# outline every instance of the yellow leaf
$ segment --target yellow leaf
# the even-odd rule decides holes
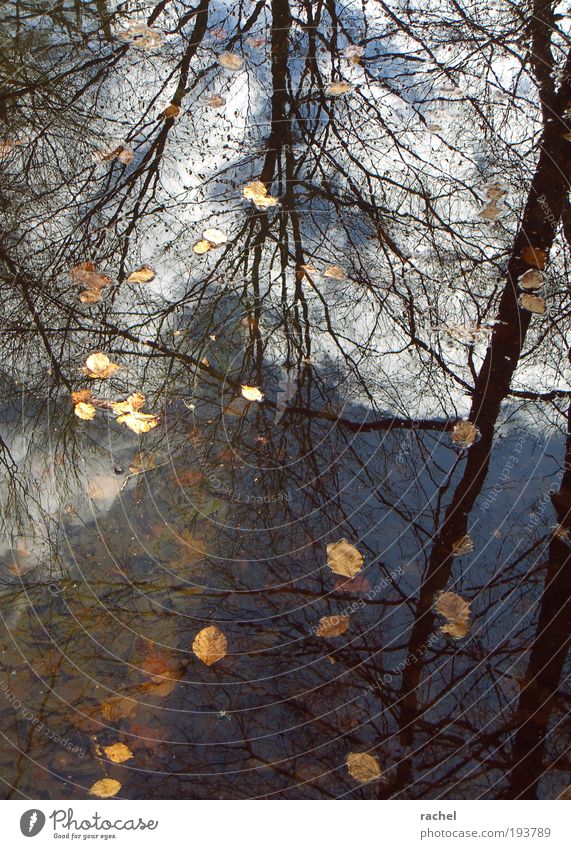
[[[120,367],[116,364],[111,362],[108,356],[100,351],[87,357],[83,372],[89,377],[95,379],[105,379],[111,376],[117,372]]]
[[[117,417],[116,421],[121,424],[124,424],[135,433],[139,434],[148,432],[158,425],[158,416],[152,414],[148,414],[137,411],[133,411],[121,415]]]
[[[519,302],[522,308],[530,312],[537,314],[544,314],[546,310],[545,300],[541,297],[525,293],[520,296]]]
[[[156,277],[154,269],[147,265],[143,265],[138,269],[130,273],[126,281],[133,284],[141,284],[150,282]]]
[[[474,443],[480,434],[479,429],[471,421],[463,420],[456,423],[452,432],[452,441],[456,444],[462,447],[468,447]]]
[[[128,397],[125,401],[117,402],[111,402],[110,406],[114,413],[119,414],[133,412],[141,409],[145,401],[145,397],[142,393],[136,392],[128,396]]]
[[[95,417],[96,411],[95,407],[90,403],[84,402],[80,402],[75,405],[74,410],[75,415],[79,418],[83,420],[91,420]]]
[[[345,760],[350,774],[352,778],[361,783],[365,783],[380,779],[382,772],[377,758],[367,753],[350,753]]]
[[[260,402],[264,399],[264,395],[256,386],[241,385],[241,393],[243,397],[250,401],[256,401]]]
[[[217,626],[208,626],[200,631],[194,639],[192,649],[197,657],[208,666],[212,665],[226,656],[228,645],[227,640],[223,632]]]
[[[339,540],[341,541],[327,545],[327,549],[328,565],[334,573],[350,578],[352,578],[361,571],[364,561],[363,557],[356,547],[349,543],[344,539]]]
[[[337,265],[330,265],[324,272],[324,276],[330,278],[342,281],[346,278],[346,274],[345,270],[341,267]]]
[[[454,620],[452,620],[440,627],[440,633],[447,634],[455,639],[459,639],[463,638],[467,635],[469,628],[468,623]]]
[[[98,781],[89,789],[89,794],[99,798],[110,798],[115,796],[121,788],[121,783],[115,779],[105,778]]]
[[[134,757],[130,749],[123,742],[118,742],[111,745],[102,747],[108,759],[112,762],[120,764]]]
[[[79,299],[81,303],[91,304],[99,302],[102,298],[102,294],[100,289],[86,289],[80,293]]]
[[[543,274],[539,271],[534,269],[530,269],[518,278],[518,283],[521,288],[528,290],[533,290],[541,288],[543,286],[544,282]]]
[[[341,636],[346,632],[349,626],[349,616],[345,615],[332,616],[322,617],[316,630],[316,635],[322,637],[328,638]]]
[[[457,594],[451,591],[447,591],[440,594],[436,600],[435,608],[438,613],[448,619],[453,620],[467,622],[470,615],[470,604]]]
[[[521,257],[524,262],[529,265],[542,271],[545,267],[547,256],[547,252],[543,249],[530,246],[527,246],[522,250]]]
[[[243,63],[243,59],[239,55],[228,52],[223,52],[219,58],[219,63],[225,68],[229,70],[236,71],[242,67]]]
[[[338,96],[346,94],[352,90],[352,86],[348,83],[343,81],[329,83],[326,89],[326,93],[332,96]]]
[[[206,253],[211,250],[212,246],[210,242],[206,239],[202,239],[195,243],[193,250],[197,255],[202,255]]]
[[[258,209],[264,209],[277,206],[279,202],[277,199],[270,196],[266,187],[261,181],[252,181],[244,186],[242,192],[244,197],[252,201]]]

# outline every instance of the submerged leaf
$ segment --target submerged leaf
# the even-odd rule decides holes
[[[380,779],[382,775],[382,771],[379,763],[376,757],[366,753],[350,753],[345,760],[350,774],[352,778],[361,783],[365,783]]]
[[[121,742],[118,742],[111,745],[102,747],[107,757],[111,762],[120,764],[134,757],[134,756],[128,746]]]
[[[324,276],[330,278],[337,280],[342,281],[346,279],[346,271],[341,267],[337,265],[331,265],[326,268],[324,272]]]
[[[226,103],[225,98],[217,94],[212,94],[208,99],[208,105],[212,108],[217,109],[223,107]]]
[[[223,632],[216,626],[208,626],[200,631],[194,639],[192,648],[196,656],[204,663],[208,666],[212,665],[226,656],[228,647],[227,639]]]
[[[362,56],[364,51],[364,47],[359,45],[350,44],[345,47],[342,53],[343,57],[349,61],[353,64],[360,64]]]
[[[315,632],[317,636],[328,638],[337,637],[342,635],[348,630],[350,618],[348,615],[334,615],[330,616],[322,617]]]
[[[93,784],[89,791],[89,794],[98,798],[110,798],[116,795],[122,787],[121,783],[115,779],[105,778],[106,779],[101,779]]]
[[[239,55],[228,52],[223,52],[219,58],[219,64],[223,67],[229,70],[236,71],[242,67],[243,63],[243,59]]]
[[[350,578],[352,578],[361,571],[364,561],[363,557],[356,547],[349,543],[344,538],[337,542],[327,545],[327,550],[328,564],[330,568],[334,573]]]
[[[332,96],[340,96],[346,94],[352,90],[352,86],[348,83],[344,81],[330,82],[326,88],[326,93]]]

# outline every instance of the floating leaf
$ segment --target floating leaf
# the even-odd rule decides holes
[[[151,414],[143,413],[138,411],[134,411],[118,416],[116,420],[119,424],[124,424],[135,433],[140,434],[149,432],[152,429],[158,425],[158,416]]]
[[[446,618],[448,622],[440,628],[441,632],[448,634],[456,639],[465,637],[468,632],[468,623],[470,615],[470,604],[457,594],[449,591],[440,594],[437,598],[435,604],[435,609],[438,614]]]
[[[209,242],[213,247],[217,247],[227,242],[227,237],[225,233],[221,230],[217,228],[208,228],[203,231],[202,235],[203,239]]]
[[[79,299],[81,303],[90,304],[96,303],[100,301],[102,297],[101,289],[87,289],[80,293]]]
[[[538,296],[526,293],[520,295],[519,302],[522,308],[535,314],[544,314],[546,310],[546,305],[544,299]]]
[[[139,411],[142,407],[146,398],[141,392],[135,392],[128,396],[128,397],[125,401],[117,402],[111,402],[110,406],[114,413],[118,414]]]
[[[241,385],[241,393],[243,397],[249,401],[256,401],[260,402],[264,399],[264,395],[256,386]]]
[[[89,377],[93,379],[107,379],[119,370],[119,366],[111,361],[107,355],[101,352],[97,352],[87,357],[83,372]]]
[[[201,482],[203,475],[201,471],[197,470],[190,470],[183,472],[178,472],[176,475],[177,482],[182,486],[195,487]]]
[[[480,435],[480,431],[472,422],[465,420],[456,423],[452,432],[452,441],[456,444],[462,447],[468,447],[473,444]]]
[[[244,197],[250,200],[260,209],[264,209],[277,206],[279,202],[277,199],[270,196],[266,187],[261,181],[253,181],[244,186],[242,192]]]
[[[135,47],[143,49],[150,49],[160,47],[163,42],[163,36],[161,32],[153,29],[142,24],[134,24],[126,30],[118,32],[118,36],[124,40],[128,41]]]
[[[250,47],[255,48],[260,48],[266,44],[266,39],[261,36],[249,36],[246,40],[246,42]]]
[[[217,94],[212,94],[208,99],[208,105],[212,108],[217,109],[223,107],[226,103],[225,98]]]
[[[453,542],[452,547],[453,553],[455,556],[459,556],[470,553],[474,551],[474,544],[469,534],[466,534]]]
[[[485,206],[479,213],[479,218],[486,220],[495,220],[501,215],[502,209],[498,205],[497,200],[493,200]]]
[[[93,784],[89,791],[89,794],[98,798],[110,798],[115,796],[121,788],[121,783],[115,779],[105,778],[106,779],[101,779]]]
[[[490,200],[498,200],[505,196],[507,193],[506,189],[500,183],[496,182],[488,185],[486,189],[486,197]]]
[[[211,245],[209,241],[205,239],[202,239],[195,243],[193,247],[193,251],[198,255],[202,255],[206,253],[211,250]]]
[[[376,757],[366,753],[350,753],[345,760],[350,774],[352,778],[361,783],[367,783],[371,781],[375,781],[381,778],[382,772],[380,765]]]
[[[110,278],[97,272],[93,263],[88,261],[79,264],[70,270],[70,275],[73,282],[89,290],[97,290],[109,286],[112,282]]]
[[[194,639],[192,648],[196,656],[204,663],[208,666],[212,665],[226,656],[228,647],[227,639],[222,631],[217,626],[208,626],[200,631]]]
[[[518,278],[518,283],[521,288],[528,290],[533,290],[541,288],[544,283],[544,279],[543,274],[539,271],[534,269],[530,269]]]
[[[128,746],[121,742],[117,742],[117,743],[107,746],[102,747],[105,754],[111,762],[120,764],[134,757]]]
[[[342,635],[348,630],[350,618],[348,615],[335,615],[321,618],[316,631],[317,636],[328,638],[337,637]]]
[[[133,161],[134,157],[134,153],[132,149],[128,148],[122,148],[119,153],[117,159],[123,164],[128,165]]]
[[[131,464],[128,468],[132,474],[139,474],[156,468],[156,456],[151,452],[141,451],[137,451]]]
[[[92,420],[95,416],[96,412],[96,408],[90,403],[84,402],[80,402],[75,404],[74,411],[75,415],[79,418],[83,420]]]
[[[138,269],[130,273],[127,279],[127,283],[138,284],[142,284],[150,282],[155,278],[156,274],[153,268],[147,265],[143,265]]]
[[[542,271],[545,267],[547,256],[547,252],[543,249],[530,246],[526,246],[521,253],[521,257],[524,262],[529,265]]]
[[[348,83],[344,81],[337,82],[330,82],[326,88],[326,93],[332,96],[340,96],[348,93],[352,90],[352,86]]]
[[[327,545],[327,549],[328,565],[334,573],[350,578],[352,578],[361,571],[364,561],[363,557],[356,547],[349,543],[344,539],[339,540],[341,541]]]
[[[324,272],[324,276],[330,278],[341,281],[346,279],[346,271],[341,267],[337,265],[331,265],[326,268]]]
[[[178,117],[180,113],[180,106],[174,103],[172,103],[168,106],[160,113],[159,118],[169,119]]]
[[[89,389],[82,389],[71,393],[71,398],[73,403],[77,404],[81,402],[90,402],[92,397],[91,390]]]
[[[236,71],[242,67],[243,63],[243,59],[239,55],[228,52],[223,52],[219,58],[219,64],[225,68],[229,70]]]

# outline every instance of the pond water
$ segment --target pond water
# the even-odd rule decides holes
[[[571,479],[567,177],[568,79],[529,65],[516,10],[500,5],[323,2],[91,1],[9,0],[0,10],[4,95],[0,112],[2,332],[0,382],[0,784],[3,798],[75,799],[104,794],[122,798],[443,799],[557,798],[569,786],[569,640],[571,632]],[[555,71],[566,63],[564,18],[534,33],[534,50],[550,41]]]

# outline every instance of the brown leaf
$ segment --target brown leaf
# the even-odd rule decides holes
[[[111,762],[120,764],[134,757],[130,749],[123,742],[118,742],[111,745],[102,747],[105,754]]]
[[[466,602],[461,596],[451,591],[447,591],[440,594],[437,598],[435,604],[435,608],[438,613],[448,619],[458,621],[467,622],[470,615],[470,603]]]
[[[197,470],[188,470],[188,471],[176,473],[176,481],[182,486],[195,487],[201,482],[203,475],[201,471]]]
[[[495,220],[501,215],[502,209],[498,205],[497,200],[492,200],[484,207],[483,207],[479,213],[479,217],[484,220]]]
[[[337,637],[342,635],[348,630],[350,618],[348,615],[334,615],[330,616],[322,617],[315,632],[317,636],[328,638]]]
[[[542,271],[545,267],[547,258],[547,252],[543,249],[530,246],[525,246],[521,253],[522,260],[527,264]]]
[[[180,112],[180,106],[174,103],[172,103],[168,106],[160,113],[159,118],[169,119],[170,118],[175,118],[179,116]]]
[[[90,402],[92,397],[91,390],[87,389],[82,389],[71,393],[71,398],[73,403],[77,404],[80,402]]]
[[[115,796],[121,788],[121,783],[115,779],[105,778],[106,779],[101,779],[93,784],[88,793],[98,798],[110,798]]]
[[[116,722],[120,719],[130,717],[136,712],[138,705],[136,701],[124,696],[114,696],[101,705],[101,713],[103,718],[111,722]]]
[[[356,547],[349,543],[344,539],[339,540],[341,541],[327,545],[327,549],[328,565],[334,573],[350,578],[352,578],[361,571],[364,561],[363,557]]]
[[[223,632],[217,626],[208,626],[200,631],[194,639],[192,649],[197,657],[208,666],[209,666],[226,657],[228,645],[227,640]]]
[[[456,444],[462,447],[468,447],[474,443],[480,434],[479,429],[471,421],[463,420],[456,423],[452,432],[452,441]]]
[[[223,52],[219,58],[219,64],[223,67],[229,70],[236,71],[242,67],[243,63],[243,59],[239,55],[228,52]]]
[[[210,107],[216,109],[223,107],[226,103],[225,98],[217,94],[212,94],[209,98],[207,102]]]
[[[87,357],[83,372],[89,377],[95,379],[107,379],[119,370],[119,366],[111,362],[108,356],[100,351]]]
[[[128,148],[122,148],[118,155],[118,160],[123,164],[128,165],[133,161],[134,157],[134,153],[132,149]]]
[[[348,83],[344,81],[338,81],[329,83],[325,90],[328,95],[335,96],[340,96],[348,93],[352,90],[352,86]]]
[[[367,753],[350,753],[345,760],[350,774],[352,778],[361,783],[366,783],[380,779],[382,772],[377,758]]]
[[[535,314],[543,315],[546,310],[546,305],[544,299],[538,296],[526,293],[520,295],[519,302],[522,308]]]
[[[91,304],[96,303],[100,301],[102,297],[101,289],[93,288],[95,289],[87,289],[81,292],[79,298],[81,303]]]
[[[518,279],[519,286],[527,290],[533,290],[541,288],[544,283],[544,279],[543,275],[539,270],[529,269],[522,275]]]
[[[156,274],[153,268],[144,264],[138,269],[130,273],[127,278],[127,282],[133,284],[142,284],[150,282],[155,278]]]
[[[136,392],[128,396],[128,397],[125,401],[115,402],[110,402],[110,406],[114,413],[119,414],[134,412],[141,409],[145,401],[145,397],[142,393]]]
[[[88,261],[79,264],[70,270],[70,274],[72,281],[88,290],[100,289],[112,284],[111,278],[97,272],[93,263]]]

